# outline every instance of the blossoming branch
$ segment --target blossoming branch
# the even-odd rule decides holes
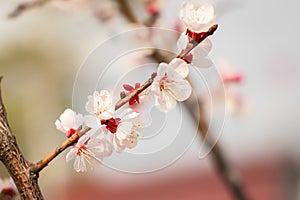
[[[91,128],[82,137],[74,137],[79,140],[74,142],[74,144],[66,157],[67,162],[75,157],[74,169],[79,172],[87,171],[87,166],[96,163],[101,163],[103,158],[111,155],[114,150],[119,153],[128,148],[134,148],[137,144],[138,138],[141,134],[144,124],[140,117],[140,113],[135,108],[136,104],[150,103],[153,95],[155,99],[154,105],[162,112],[168,112],[172,110],[176,107],[176,103],[187,100],[190,96],[192,92],[192,88],[187,79],[189,72],[189,67],[198,65],[193,62],[194,58],[198,58],[199,67],[207,67],[212,64],[206,57],[211,49],[211,42],[206,38],[214,33],[216,29],[213,7],[206,4],[198,7],[191,4],[184,4],[180,12],[180,18],[187,27],[186,31],[182,33],[177,42],[180,54],[169,63],[160,63],[156,72],[142,85],[136,82],[135,87],[124,83],[123,87],[125,91],[121,92],[121,98],[114,107],[113,102],[113,94],[106,90],[96,91],[88,97],[85,108],[89,115],[76,114],[75,111],[67,108],[55,123],[57,129],[65,133],[68,138],[77,133],[83,127],[87,127]],[[122,112],[117,110],[123,106],[128,106]]]

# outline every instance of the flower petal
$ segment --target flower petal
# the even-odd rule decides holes
[[[183,34],[182,32],[178,40],[177,41],[177,48],[180,50],[185,49],[189,41],[188,37],[185,32],[184,30]]]
[[[111,142],[113,145],[113,146],[117,153],[118,152],[119,154],[123,149],[124,151],[124,146],[123,148],[120,144],[120,142],[116,136],[116,134],[112,134],[114,135],[111,135]]]
[[[212,66],[213,64],[212,60],[210,58],[206,57],[201,57],[203,58],[197,58],[193,59],[192,64],[193,66],[201,68],[207,68]]]
[[[164,112],[168,112],[173,109],[175,108],[177,102],[176,101],[173,96],[172,96],[167,92],[163,91],[165,92],[161,92],[159,96],[156,97],[156,105],[158,109]]]
[[[152,96],[150,94],[149,90],[144,90],[141,94],[140,92],[139,99],[140,103],[145,104],[151,104],[152,102]]]
[[[76,156],[77,152],[77,148],[73,148],[75,147],[71,148],[69,152],[67,153],[66,157],[66,161],[69,162],[71,160]]]
[[[60,121],[58,120],[56,120],[55,123],[56,129],[57,129],[62,132],[64,133],[68,131],[66,130],[65,130],[63,126],[62,126]]]
[[[75,121],[74,119],[76,115],[76,114],[73,110],[69,109],[66,109],[63,114],[61,114],[60,118],[61,124],[65,129],[69,129],[73,127]]]
[[[74,169],[78,172],[83,172],[87,171],[86,166],[84,159],[84,157],[82,156],[78,156],[75,158],[74,165]]]
[[[84,116],[83,120],[86,125],[91,128],[95,128],[99,127],[99,119],[91,115],[87,115],[85,116]]]
[[[100,114],[99,117],[101,119],[106,120],[112,118],[114,116],[113,111],[109,111],[111,110],[107,111],[106,111]]]
[[[199,6],[194,6],[194,4],[188,3],[184,3],[182,7],[179,14],[180,18],[190,31],[197,32],[197,33],[204,32],[208,31],[208,30],[213,24],[215,19],[214,14],[214,9],[212,5],[210,4],[203,4]]]
[[[83,123],[83,118],[82,114],[77,114],[74,119],[74,123],[72,128],[77,130]]]
[[[165,76],[165,75],[168,71],[169,65],[166,63],[160,63],[157,70],[157,78],[156,76],[155,80],[160,80],[161,78]]]
[[[210,40],[208,39],[206,39],[202,42],[192,51],[193,57],[194,58],[204,57],[208,55],[208,54],[211,50],[212,48],[212,44]]]
[[[183,101],[190,97],[192,91],[192,87],[191,86],[187,80],[181,80],[177,82],[176,83],[176,84],[169,85],[167,90],[169,94],[173,96],[177,101]]]
[[[184,60],[177,58],[175,58],[170,62],[169,67],[171,67],[173,69],[184,78],[186,78],[187,77],[189,73],[189,69],[187,64]]]
[[[88,98],[88,101],[86,103],[85,108],[87,112],[91,114],[95,114],[97,111],[97,104],[94,98],[95,97],[90,95],[86,98]],[[94,93],[95,95],[95,92]]]

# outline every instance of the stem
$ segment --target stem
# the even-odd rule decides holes
[[[137,89],[131,93],[126,96],[127,97],[122,98],[117,102],[115,106],[115,110],[117,110],[132,99],[138,95],[146,89],[153,83],[154,79],[157,75],[157,73],[152,73],[150,78],[142,85]]]
[[[199,40],[195,41],[197,40],[192,40],[188,43],[186,48],[180,52],[178,56],[176,57],[179,58],[180,58],[184,60],[184,57],[199,44],[209,36],[215,34],[213,33],[217,30],[218,26],[216,23],[215,25],[211,26],[209,30],[208,31],[203,33],[202,37]]]
[[[21,3],[7,16],[10,18],[14,18],[19,16],[24,12],[27,10],[37,7],[38,7],[42,6],[50,0],[34,0],[36,1],[28,2]]]
[[[43,198],[42,194],[38,185],[38,173],[33,173],[29,170],[33,164],[26,160],[23,155],[18,146],[16,139],[11,130],[8,122],[7,117],[6,111],[2,100],[1,91],[1,86],[0,88],[0,159],[3,163],[7,169],[10,175],[13,179],[16,185],[20,195],[21,199],[32,200],[37,199],[41,200]],[[2,78],[0,77],[0,87]]]
[[[86,127],[75,133],[58,147],[33,166],[31,170],[33,173],[37,173],[41,171],[43,169],[56,157],[62,152],[66,149],[71,146],[77,142],[81,135],[83,135],[90,130],[92,129],[88,127]]]
[[[154,79],[157,75],[157,73],[153,73],[149,79],[141,86],[133,92],[126,96],[127,97],[122,98],[117,102],[115,106],[115,110],[117,110],[122,106],[128,102],[143,91],[147,88],[152,84]],[[207,32],[203,33],[203,35],[200,40],[197,41],[193,40],[190,41],[187,46],[186,49],[182,50],[178,56],[176,57],[182,59],[194,48],[201,42],[209,36],[213,34],[218,27],[218,25],[216,24],[212,26],[211,26],[209,30]],[[157,53],[156,51],[155,53]]]

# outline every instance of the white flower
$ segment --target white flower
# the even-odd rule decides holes
[[[73,135],[83,123],[83,118],[81,114],[77,114],[72,110],[68,108],[60,115],[59,120],[56,120],[55,123],[56,128],[61,131],[65,133],[67,137],[69,137]]]
[[[92,128],[91,132],[97,133],[101,133],[101,132],[106,130],[101,124],[102,121],[106,121],[114,116],[114,110],[112,104],[112,98],[109,92],[105,90],[101,90],[100,93],[98,91],[94,91],[93,96],[88,96],[88,100],[86,104],[86,110],[92,115],[88,115],[84,116],[84,122],[88,127]]]
[[[101,90],[99,94],[98,90],[93,93],[93,96],[88,96],[88,100],[86,104],[86,109],[90,114],[95,115],[98,119],[103,120],[105,120],[111,118],[113,115],[114,110],[112,104],[112,98],[109,92],[105,90]]]
[[[140,114],[129,108],[122,113],[120,118],[112,118],[103,123],[104,126],[105,124],[106,133],[110,131],[111,135],[110,140],[114,148],[117,152],[120,152],[126,148],[134,148],[137,144],[137,136],[138,138],[140,132],[143,127],[143,123],[139,120],[139,116]]]
[[[187,99],[191,94],[192,89],[189,83],[185,78],[188,76],[189,70],[187,64],[181,59],[175,58],[168,64],[164,63],[160,63],[158,68],[157,75],[156,79],[152,85],[152,90],[156,96],[156,106],[162,111],[167,112],[173,109],[176,105],[176,101],[183,101]]]
[[[66,156],[66,161],[68,162],[75,157],[74,168],[77,172],[83,172],[87,171],[87,164],[92,165],[96,162],[101,162],[103,157],[111,155],[112,151],[112,147],[109,141],[106,140],[104,136],[93,134],[86,133],[86,134],[79,138],[79,139],[75,146],[70,150]],[[93,170],[92,166],[90,170]],[[101,138],[98,137],[100,136]]]
[[[205,32],[207,32],[209,29],[214,23],[215,19],[213,6],[210,4],[204,4],[197,6],[193,4],[189,3],[184,3],[180,11],[179,16],[182,21],[187,27],[190,31],[198,33]]]

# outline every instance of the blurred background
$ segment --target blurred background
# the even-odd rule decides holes
[[[227,107],[223,131],[218,141],[228,161],[241,172],[245,190],[251,199],[263,200],[268,199],[300,199],[300,162],[299,129],[300,109],[299,105],[300,95],[299,85],[300,75],[299,40],[300,30],[298,26],[299,12],[299,2],[295,0],[279,1],[253,1],[217,0],[212,2],[216,8],[217,21],[220,27],[211,38],[213,48],[209,55],[216,66],[226,63],[243,75],[243,81],[234,87],[234,97],[238,97]],[[65,135],[55,129],[54,122],[65,109],[72,106],[72,94],[77,72],[84,61],[97,46],[112,36],[121,32],[134,29],[141,26],[130,22],[124,15],[118,1],[58,0],[53,0],[40,7],[29,9],[16,18],[7,18],[8,14],[22,1],[8,1],[0,0],[0,75],[4,76],[2,84],[3,96],[11,127],[26,158],[31,161],[37,161],[46,155],[65,139]],[[125,173],[102,166],[96,168],[94,172],[76,173],[72,168],[72,163],[65,163],[66,151],[41,172],[39,182],[46,199],[208,199],[233,199],[229,189],[217,173],[209,155],[199,160],[200,140],[195,139],[186,152],[173,164],[156,172],[139,174]],[[183,1],[156,1],[160,11],[159,18],[153,26],[179,31],[178,13]],[[129,4],[139,20],[144,21],[148,19],[150,11],[145,8],[146,1],[130,0]],[[9,176],[2,164],[0,170],[0,177]],[[136,61],[136,56],[122,63],[130,65]]]

